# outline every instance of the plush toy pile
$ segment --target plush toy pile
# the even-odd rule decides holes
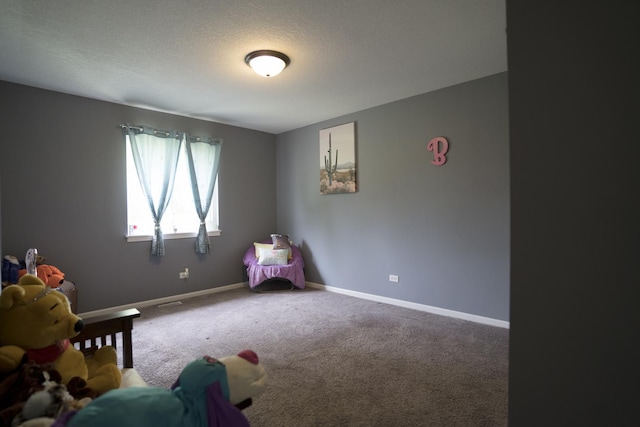
[[[146,426],[181,427],[222,427],[249,426],[248,420],[241,411],[242,403],[263,392],[266,385],[266,373],[259,363],[257,354],[250,350],[245,350],[237,355],[218,359],[207,356],[193,361],[186,366],[170,390],[154,387],[135,387],[113,390],[97,398],[79,411],[66,414],[56,422],[55,427],[142,427]]]
[[[83,320],[72,313],[67,296],[45,285],[42,280],[32,275],[23,275],[18,284],[7,286],[0,296],[0,374],[7,373],[18,368],[24,357],[35,363],[51,363],[61,376],[63,385],[76,378],[86,381],[87,387],[100,394],[120,386],[121,373],[116,364],[117,356],[115,349],[110,346],[101,347],[91,358],[85,358],[84,354],[71,345],[69,339],[77,335],[83,327]]]
[[[255,352],[246,349],[237,355],[216,359],[207,356],[189,363],[170,390],[147,386],[141,387],[119,388],[122,374],[116,364],[117,356],[113,347],[104,345],[90,359],[70,344],[69,339],[79,333],[83,326],[82,320],[71,312],[68,300],[64,294],[47,286],[36,276],[27,274],[22,277],[17,285],[7,286],[0,295],[0,427],[114,427],[150,427],[229,427],[250,425],[240,409],[251,404],[251,399],[264,391],[266,384],[266,374]]]
[[[64,282],[65,274],[58,267],[43,263],[47,259],[41,256],[35,255],[35,264],[36,274],[44,283],[52,288],[57,288]],[[28,273],[27,264],[27,260],[19,261],[15,256],[9,255],[5,255],[2,260],[2,282],[8,284],[16,284],[20,278]]]
[[[252,403],[252,399],[264,391],[266,384],[266,374],[259,362],[257,354],[250,350],[244,350],[237,355],[217,359],[206,356],[188,364],[170,390],[146,386],[123,388],[111,391],[93,399],[89,397],[78,398],[78,390],[73,394],[61,383],[59,374],[47,365],[26,364],[17,375],[0,382],[0,391],[11,390],[27,401],[0,412],[0,425],[4,427],[146,427],[223,427],[250,426],[241,410]],[[23,387],[16,388],[18,381]],[[24,396],[28,389],[31,395]]]

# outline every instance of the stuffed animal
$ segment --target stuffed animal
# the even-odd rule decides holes
[[[37,276],[39,278],[44,282],[44,284],[52,288],[56,288],[63,284],[64,280],[65,274],[56,267],[52,265],[42,264],[36,266]],[[27,269],[20,269],[19,272],[19,278],[27,274]]]
[[[13,418],[20,414],[29,396],[35,392],[43,389],[46,377],[55,381],[59,381],[60,377],[58,372],[54,370],[51,364],[34,364],[25,360],[19,368],[5,375],[0,375],[0,426],[11,426]]]
[[[19,276],[20,264],[18,260],[15,256],[9,255],[5,255],[2,260],[2,282],[8,284],[14,284],[18,282]]]
[[[77,385],[83,386],[83,381],[78,379],[78,384],[72,383],[67,387],[60,383],[61,377],[51,364],[37,364],[25,361],[18,370],[4,377],[0,383],[0,409],[0,426],[5,427],[49,427],[61,413],[71,410],[78,410],[85,406],[95,397],[95,393],[86,394],[89,389],[73,389]]]
[[[52,363],[54,367],[61,375],[63,384],[67,384],[77,377],[86,381],[88,387],[100,394],[119,386],[122,374],[116,364],[117,356],[115,349],[110,346],[101,347],[89,360],[69,342],[69,338],[76,336],[84,326],[83,321],[71,311],[69,301],[65,295],[47,286],[38,277],[31,275],[24,275],[16,285],[7,286],[0,295],[0,373],[5,373],[18,368],[26,352],[28,359],[36,363]]]
[[[264,391],[266,384],[266,374],[259,362],[257,354],[250,350],[245,350],[237,355],[218,359],[207,356],[193,361],[186,366],[170,390],[154,387],[135,387],[113,390],[95,399],[82,409],[62,415],[54,425],[72,427],[137,427],[152,426],[175,427],[220,427],[249,426],[248,421],[239,408],[240,403],[256,396]]]
[[[21,412],[12,420],[12,426],[29,427],[49,427],[61,414],[70,410],[79,410],[88,404],[92,399],[88,397],[78,400],[70,393],[64,385],[51,378],[49,372],[45,371],[41,389],[32,393],[25,402]]]

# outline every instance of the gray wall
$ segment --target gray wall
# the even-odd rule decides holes
[[[300,245],[305,259],[307,280],[331,286],[443,308],[501,320],[509,320],[509,196],[507,74],[503,73],[348,115],[279,135],[277,139],[278,231],[288,234]],[[356,148],[358,183],[358,193],[321,195],[319,188],[319,133],[320,129],[356,121]],[[432,165],[433,154],[427,150],[427,142],[435,136],[446,136],[450,142],[447,164],[439,167]],[[389,273],[399,275],[399,284],[388,282]]]
[[[88,99],[0,81],[0,121],[2,128],[0,169],[2,185],[2,254],[12,254],[22,259],[28,247],[35,247],[79,286],[79,311],[88,311],[243,282],[245,278],[241,259],[246,249],[255,239],[267,237],[276,228],[275,135]],[[219,172],[221,237],[211,237],[212,254],[196,255],[192,239],[166,240],[166,257],[150,256],[150,242],[127,243],[124,238],[126,230],[125,147],[119,124],[126,122],[186,130],[193,134],[224,138],[222,164]],[[177,277],[184,267],[190,267],[190,279],[185,282]]]
[[[2,199],[1,195],[2,191],[2,165],[0,161],[0,257],[4,257],[4,253],[2,250]],[[0,295],[2,292],[0,288],[0,290]]]
[[[80,286],[80,311],[88,311],[205,289],[245,281],[241,259],[247,245],[276,231],[289,234],[304,252],[308,281],[504,320],[509,320],[508,249],[508,174],[507,75],[501,74],[349,115],[277,136],[245,129],[87,99],[0,81],[3,96],[0,106],[5,137],[2,141],[2,219],[4,252],[22,257],[28,247],[35,247]],[[150,242],[132,243],[125,242],[126,210],[124,144],[118,124],[125,122],[139,123],[225,138],[219,179],[222,236],[212,238],[213,253],[206,256],[195,255],[192,240],[166,240],[167,255],[160,258],[149,256]],[[318,136],[319,129],[356,120],[359,192],[346,195],[319,195]],[[433,166],[426,145],[430,138],[443,135],[450,139],[449,163],[440,167]],[[178,271],[189,266],[192,277],[185,283],[178,278]],[[400,284],[388,283],[388,274],[400,275]]]
[[[637,57],[640,50],[640,1],[622,0],[614,2],[507,2],[511,160],[511,297],[509,426],[639,426],[638,392],[638,339],[640,335],[640,203],[638,199],[640,179],[640,62]]]

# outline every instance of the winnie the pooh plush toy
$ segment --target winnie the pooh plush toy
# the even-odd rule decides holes
[[[87,382],[87,387],[100,394],[112,389],[119,387],[122,373],[116,365],[117,357],[115,349],[110,346],[104,346],[95,353],[91,359],[87,358],[70,343],[69,339],[77,335],[83,328],[83,321],[71,311],[68,299],[64,294],[47,286],[36,276],[28,274],[21,277],[18,284],[7,286],[0,295],[0,373],[10,372],[18,367],[26,355],[29,361],[37,363],[51,363],[62,377],[62,383],[67,384],[72,378],[79,377]]]

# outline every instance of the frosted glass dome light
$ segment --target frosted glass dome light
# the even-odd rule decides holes
[[[289,65],[290,59],[286,55],[276,51],[268,50],[259,50],[248,54],[245,58],[245,63],[248,65],[258,74],[265,77],[273,77],[277,75]]]

